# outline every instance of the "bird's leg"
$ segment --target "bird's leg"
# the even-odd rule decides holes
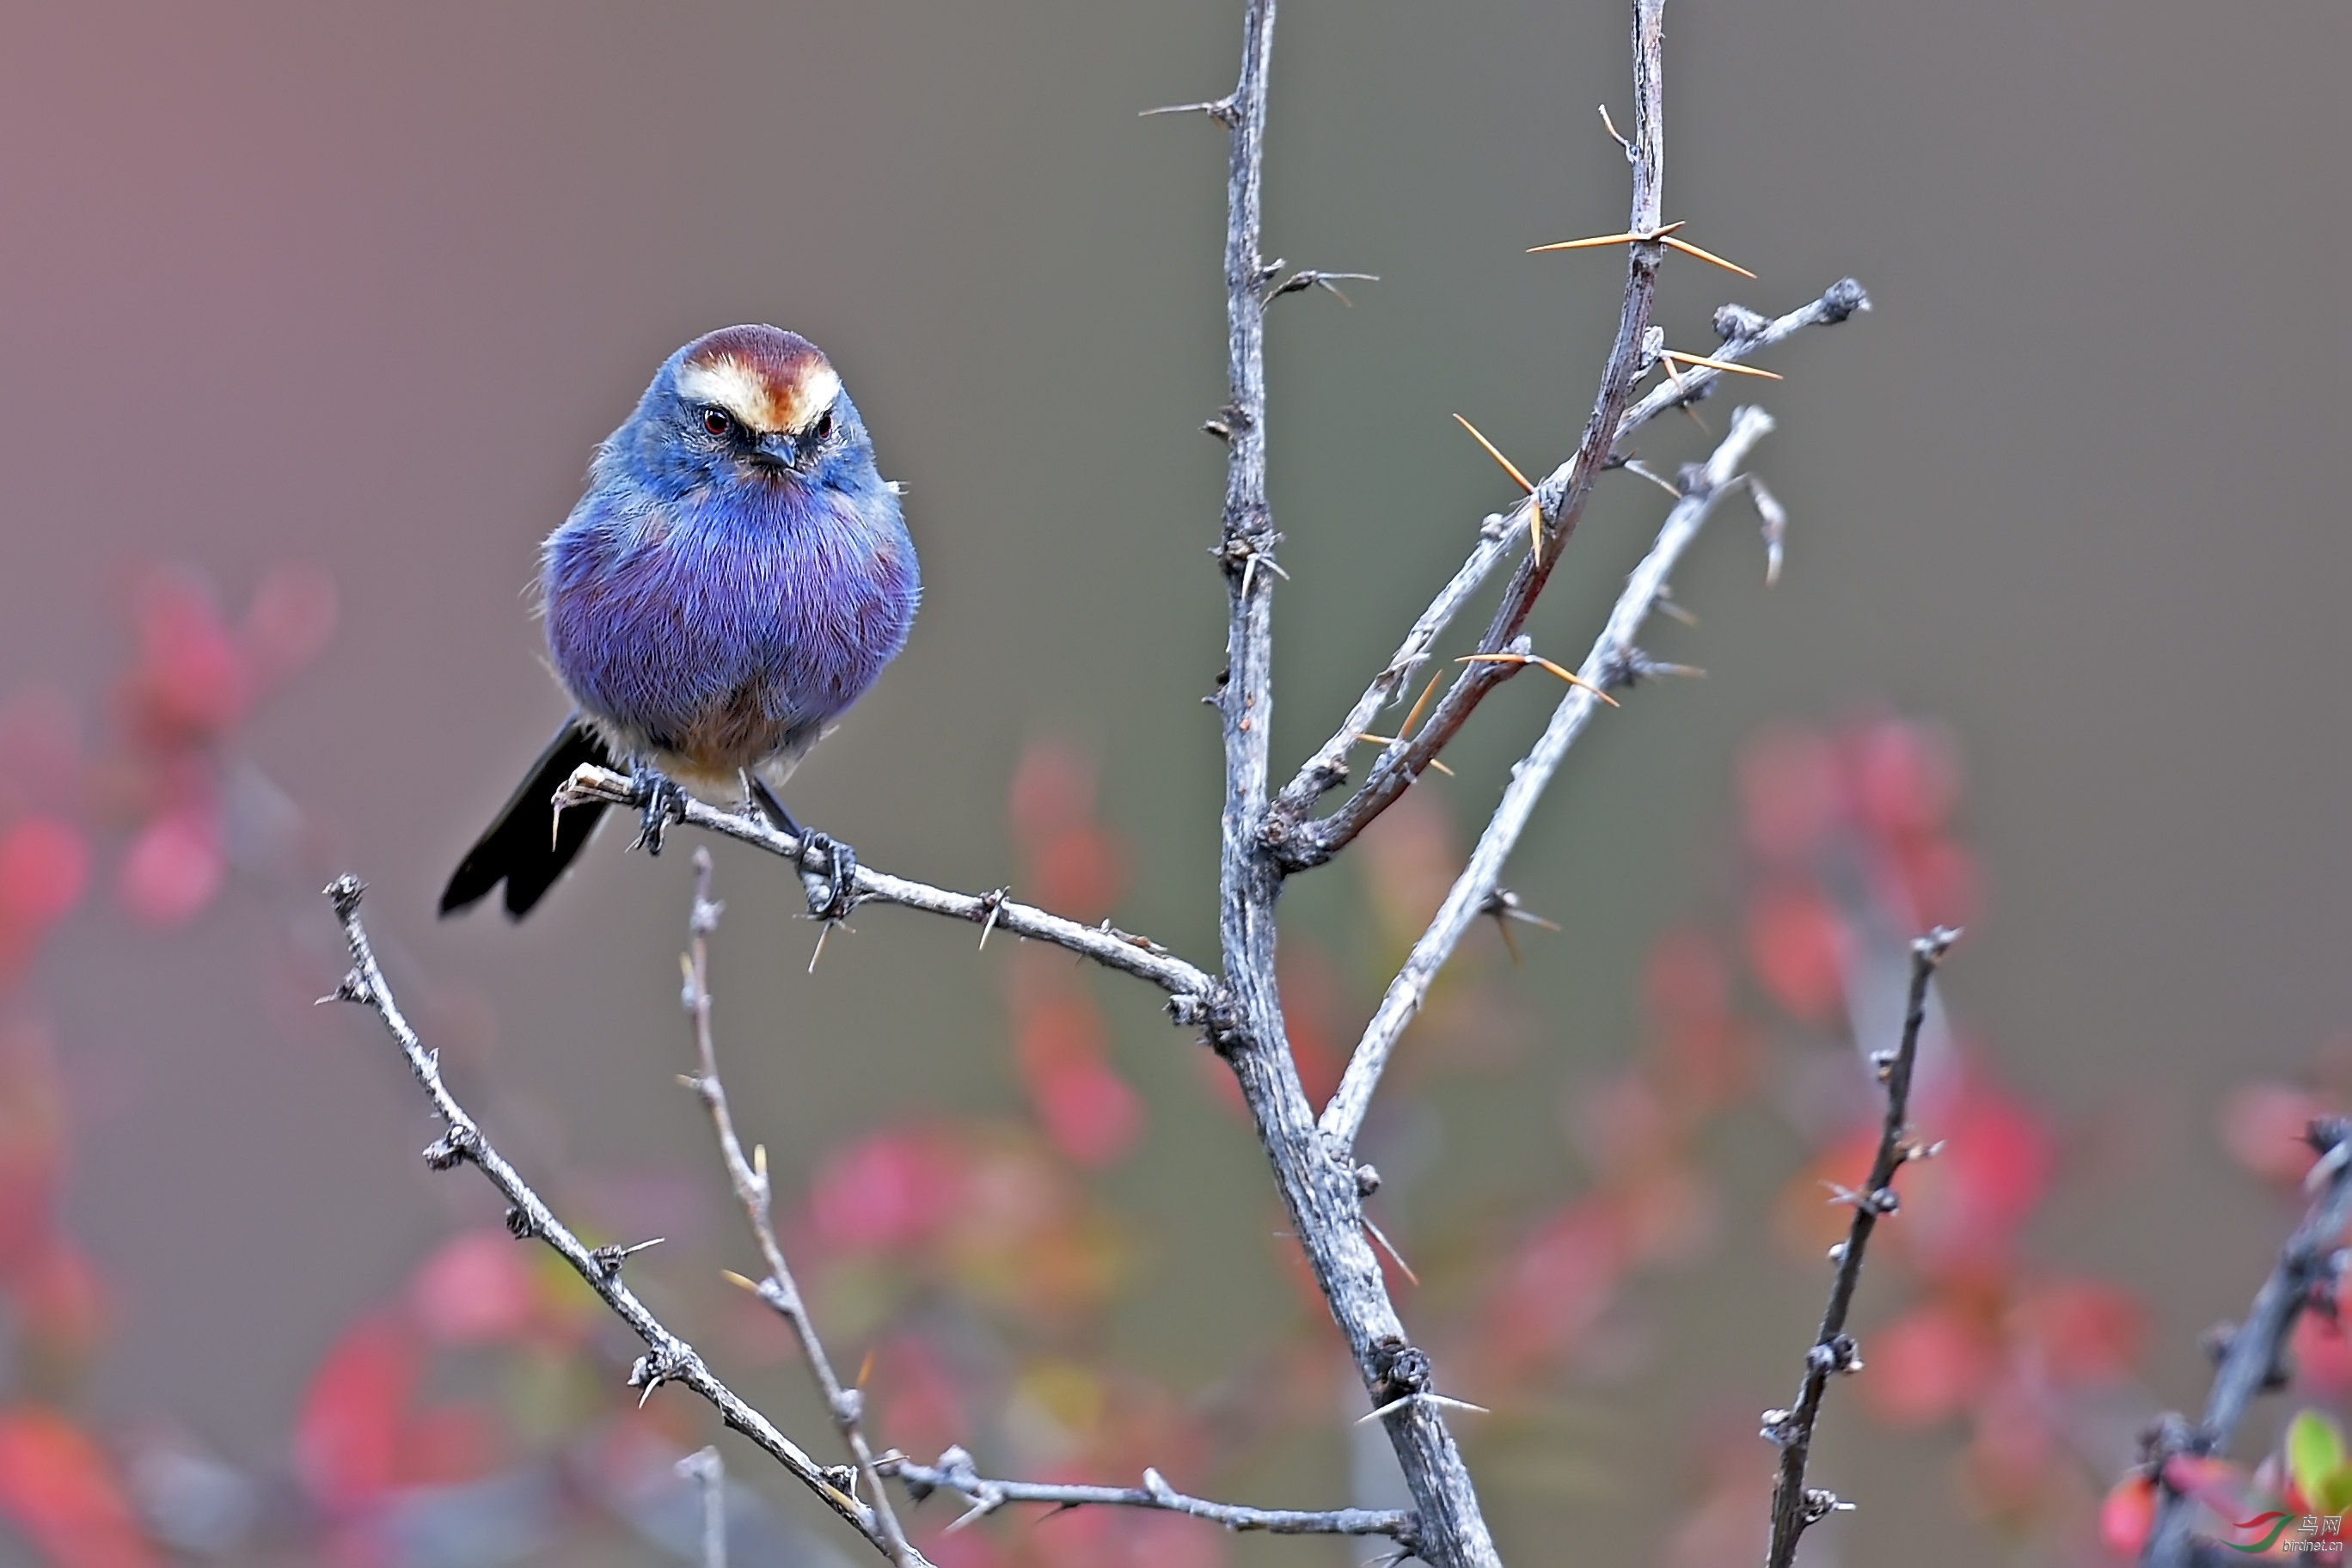
[[[634,793],[644,802],[639,836],[629,847],[643,847],[651,855],[659,856],[667,826],[685,822],[687,796],[679,785],[648,763],[637,763],[633,767],[632,779]]]
[[[756,775],[746,775],[753,801],[778,829],[800,840],[799,871],[813,918],[827,921],[844,919],[855,903],[854,886],[856,858],[850,847],[822,833],[808,830],[798,824],[772,788]],[[812,859],[823,866],[821,872],[809,869]]]

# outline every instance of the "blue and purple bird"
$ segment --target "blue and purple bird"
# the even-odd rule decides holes
[[[690,342],[664,363],[631,416],[596,451],[587,492],[543,546],[540,592],[553,671],[577,708],[452,877],[439,901],[444,915],[470,907],[503,882],[509,916],[527,914],[588,841],[604,807],[592,803],[555,812],[552,795],[580,764],[622,765],[635,774],[646,804],[646,842],[657,850],[662,825],[679,811],[678,784],[758,806],[829,863],[825,894],[810,893],[817,913],[845,913],[854,859],[845,847],[796,826],[776,795],[797,762],[905,645],[919,594],[917,563],[894,488],[879,477],[867,431],[832,364],[809,341],[772,326],[743,324]]]

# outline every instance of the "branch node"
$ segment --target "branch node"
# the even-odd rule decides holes
[[[626,1379],[626,1386],[642,1391],[639,1405],[641,1409],[655,1390],[666,1383],[684,1380],[699,1368],[698,1356],[682,1342],[674,1341],[636,1358]]]
[[[1870,298],[1858,281],[1850,277],[1839,280],[1825,292],[1820,301],[1821,319],[1823,324],[1838,324],[1858,312],[1872,309]]]
[[[1760,335],[1770,323],[1769,319],[1752,310],[1736,303],[1727,303],[1717,310],[1712,320],[1713,328],[1719,339],[1726,342],[1742,342]]]
[[[656,1237],[629,1246],[609,1244],[593,1249],[590,1256],[607,1279],[617,1278],[625,1261],[634,1254],[661,1244],[667,1237]]]
[[[423,1157],[430,1168],[436,1171],[451,1170],[479,1154],[480,1137],[471,1127],[455,1126],[423,1151]]]

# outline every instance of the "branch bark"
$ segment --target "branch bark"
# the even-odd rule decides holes
[[[1534,505],[1555,516],[1573,476],[1574,456],[1537,483],[1532,496],[1507,513],[1490,514],[1480,525],[1478,542],[1456,573],[1411,626],[1396,651],[1324,743],[1284,786],[1273,806],[1274,836],[1286,870],[1297,871],[1322,862],[1293,841],[1291,828],[1304,820],[1322,795],[1349,778],[1347,759],[1384,707],[1401,700],[1407,684],[1453,620],[1528,532],[1526,509]],[[1718,310],[1715,321],[1723,342],[1712,357],[1737,363],[1811,326],[1840,323],[1871,306],[1866,293],[1854,279],[1838,280],[1818,299],[1769,321],[1735,305]],[[1663,413],[1706,397],[1724,374],[1703,366],[1680,372],[1679,382],[1664,383],[1625,410],[1617,428],[1611,463],[1622,467],[1623,443],[1633,431]],[[1402,738],[1381,754],[1401,756]]]
[[[1511,648],[1558,561],[1561,545],[1576,528],[1601,472],[1611,463],[1621,424],[1635,386],[1655,360],[1648,338],[1658,271],[1666,247],[1655,238],[1629,243],[1628,274],[1618,328],[1586,427],[1556,493],[1540,485],[1528,500],[1539,511],[1540,552],[1522,560],[1476,651],[1493,655]],[[1268,822],[1268,840],[1285,869],[1300,869],[1328,861],[1420,777],[1489,691],[1517,672],[1511,664],[1471,664],[1448,689],[1420,731],[1384,750],[1362,785],[1328,816],[1309,822],[1294,803]],[[1632,173],[1630,234],[1652,235],[1660,227],[1664,154],[1661,0],[1633,0],[1634,131],[1625,148]],[[1320,795],[1315,779],[1305,787]]]
[[[2192,1431],[2175,1415],[2159,1425],[2152,1456],[2158,1492],[2158,1510],[2142,1561],[2152,1568],[2184,1568],[2199,1556],[2190,1527],[2197,1505],[2188,1488],[2176,1485],[2168,1465],[2175,1457],[2210,1458],[2223,1454],[2256,1394],[2284,1386],[2291,1377],[2287,1348],[2295,1322],[2318,1294],[2330,1292],[2346,1262],[2341,1247],[2347,1226],[2352,1226],[2352,1119],[2332,1118],[2313,1122],[2305,1136],[2321,1156],[2307,1179],[2319,1192],[2283,1248],[2278,1261],[2256,1293],[2244,1321],[2228,1335],[2201,1421]]]
[[[1408,1511],[1352,1509],[1318,1511],[1261,1509],[1211,1501],[1175,1491],[1155,1469],[1146,1469],[1137,1489],[990,1479],[980,1477],[969,1452],[951,1447],[930,1467],[895,1455],[881,1461],[885,1472],[897,1475],[919,1500],[935,1490],[954,1491],[973,1504],[958,1524],[986,1515],[1010,1503],[1038,1502],[1070,1508],[1084,1506],[1118,1506],[1178,1512],[1220,1524],[1229,1531],[1295,1534],[1382,1535],[1396,1541],[1408,1553],[1417,1550],[1417,1519]]]
[[[1406,1339],[1363,1229],[1357,1173],[1323,1141],[1295,1068],[1276,981],[1276,905],[1285,871],[1265,840],[1271,712],[1271,552],[1277,541],[1266,500],[1266,452],[1262,289],[1271,275],[1260,254],[1261,180],[1275,0],[1248,0],[1239,84],[1215,112],[1231,132],[1225,266],[1229,374],[1227,488],[1219,554],[1229,585],[1228,664],[1220,700],[1225,767],[1220,858],[1220,939],[1227,986],[1207,1019],[1209,1039],[1234,1072],[1303,1253],[1358,1365],[1375,1409],[1429,1389],[1429,1359]],[[1407,1397],[1382,1419],[1420,1518],[1419,1554],[1440,1568],[1499,1568],[1499,1560],[1461,1455],[1435,1406]]]
[[[766,1276],[749,1287],[788,1324],[799,1342],[806,1363],[869,1496],[880,1545],[898,1568],[912,1568],[919,1560],[889,1503],[863,1430],[863,1391],[840,1384],[782,1252],[772,1217],[772,1190],[763,1145],[748,1160],[736,1132],[717,1062],[709,979],[709,941],[724,907],[711,897],[712,861],[707,848],[695,853],[696,889],[689,916],[689,952],[686,959],[685,1004],[693,1021],[698,1072],[687,1081],[709,1113],[726,1171],[762,1258]]]
[[[1759,408],[1737,410],[1729,431],[1705,466],[1685,476],[1683,498],[1673,508],[1650,552],[1636,568],[1578,673],[1590,688],[1570,688],[1537,745],[1518,763],[1473,854],[1368,1023],[1319,1123],[1338,1147],[1351,1149],[1396,1042],[1470,923],[1493,908],[1502,869],[1558,768],[1601,702],[1598,693],[1628,683],[1637,668],[1634,637],[1669,583],[1672,572],[1723,494],[1732,484],[1754,443],[1772,428],[1772,420]]]
[[[816,1461],[709,1370],[692,1346],[667,1329],[620,1279],[625,1248],[588,1248],[499,1153],[446,1087],[436,1053],[426,1048],[398,1008],[359,916],[365,886],[349,874],[336,879],[326,890],[345,934],[352,966],[327,1000],[355,1003],[374,1011],[393,1037],[448,1131],[423,1152],[428,1165],[444,1171],[471,1162],[509,1201],[508,1228],[520,1238],[536,1237],[555,1251],[649,1347],[633,1366],[627,1384],[648,1396],[664,1383],[679,1383],[712,1404],[729,1426],[749,1437],[886,1556],[891,1554],[874,1510],[836,1486]],[[928,1568],[926,1559],[910,1550],[902,1561],[915,1568]]]
[[[1201,1022],[1208,997],[1218,988],[1213,977],[1150,940],[1103,924],[1092,927],[1011,899],[1007,889],[979,895],[956,892],[876,871],[861,863],[853,876],[852,903],[890,903],[981,925],[983,942],[992,931],[1046,942],[1149,982],[1170,994],[1170,1010],[1179,1023]],[[826,861],[804,858],[801,841],[754,818],[718,808],[688,796],[679,821],[753,846],[783,858],[798,869],[828,875]],[[633,806],[644,804],[638,784],[628,775],[593,766],[582,766],[557,794],[558,807],[592,801]]]
[[[1879,1217],[1898,1212],[1892,1179],[1902,1163],[1931,1153],[1910,1137],[1908,1102],[1932,978],[1959,931],[1939,927],[1914,942],[1910,989],[1899,1047],[1872,1058],[1886,1091],[1886,1110],[1874,1163],[1863,1189],[1844,1195],[1855,1211],[1847,1239],[1834,1252],[1837,1267],[1823,1320],[1806,1360],[1806,1371],[1794,1408],[1764,1413],[1763,1436],[1781,1449],[1772,1509],[1768,1568],[1790,1568],[1802,1531],[1838,1510],[1853,1507],[1832,1492],[1804,1486],[1811,1443],[1831,1376],[1861,1371],[1862,1363],[1855,1342],[1843,1331],[1869,1240]]]

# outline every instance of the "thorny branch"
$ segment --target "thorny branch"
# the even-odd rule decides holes
[[[897,1475],[919,1500],[936,1490],[953,1491],[973,1505],[957,1523],[982,1517],[1010,1503],[1038,1502],[1066,1508],[1108,1505],[1179,1512],[1221,1524],[1229,1531],[1295,1534],[1385,1535],[1410,1552],[1417,1547],[1417,1521],[1411,1511],[1354,1509],[1318,1511],[1265,1510],[1211,1501],[1175,1491],[1155,1468],[1144,1470],[1140,1487],[1129,1488],[996,1480],[980,1477],[968,1452],[951,1447],[930,1467],[895,1456],[879,1461],[884,1472]]]
[[[1465,867],[1388,989],[1360,1037],[1319,1124],[1339,1149],[1351,1147],[1395,1044],[1468,926],[1494,907],[1501,872],[1549,783],[1601,701],[1599,693],[1631,682],[1640,669],[1634,638],[1713,507],[1732,485],[1755,442],[1772,428],[1772,420],[1760,410],[1745,406],[1737,412],[1726,437],[1705,465],[1685,473],[1681,498],[1672,509],[1649,552],[1638,565],[1578,673],[1590,686],[1570,688],[1535,748],[1513,768],[1510,783]]]
[[[2305,1137],[2320,1157],[2306,1180],[2318,1193],[2255,1296],[2244,1321],[2228,1333],[2201,1421],[2192,1431],[2175,1415],[2158,1425],[2149,1456],[2158,1490],[2158,1510],[2142,1560],[2152,1568],[2182,1568],[2196,1559],[2190,1524],[2198,1506],[2189,1489],[2178,1484],[2169,1464],[2176,1457],[2211,1458],[2224,1452],[2254,1394],[2284,1386],[2291,1376],[2286,1347],[2299,1316],[2316,1302],[2331,1301],[2347,1258],[2342,1247],[2347,1225],[2352,1225],[2352,1119],[2332,1118],[2312,1121]]]
[[[444,1084],[436,1053],[426,1048],[397,1006],[358,915],[365,887],[346,874],[326,889],[345,933],[352,966],[328,1000],[354,1002],[376,1013],[399,1046],[448,1131],[424,1152],[436,1170],[472,1162],[509,1201],[508,1227],[519,1237],[537,1237],[562,1257],[606,1305],[646,1342],[649,1352],[635,1362],[627,1383],[648,1396],[665,1382],[685,1385],[713,1405],[729,1426],[749,1437],[886,1555],[890,1553],[874,1510],[835,1485],[822,1467],[709,1370],[693,1348],[666,1327],[621,1280],[622,1250],[587,1247],[499,1152]],[[927,1561],[910,1548],[901,1563],[919,1568]]]
[[[1528,531],[1526,509],[1538,506],[1545,517],[1557,517],[1576,467],[1573,456],[1536,485],[1530,497],[1509,513],[1490,515],[1481,527],[1479,543],[1411,627],[1395,652],[1328,738],[1279,792],[1272,815],[1286,869],[1305,869],[1328,856],[1312,856],[1291,837],[1290,826],[1303,822],[1323,794],[1347,781],[1347,759],[1381,709],[1400,700],[1439,637]],[[1865,290],[1851,278],[1836,282],[1818,299],[1769,321],[1735,305],[1717,311],[1716,328],[1724,340],[1714,357],[1736,363],[1808,327],[1839,323],[1870,306]],[[1622,446],[1632,432],[1661,414],[1705,397],[1723,373],[1701,367],[1680,374],[1679,382],[1663,383],[1626,410],[1617,426],[1612,460],[1622,466]]]
[[[1609,465],[1633,388],[1657,358],[1649,326],[1664,244],[1654,238],[1628,244],[1628,275],[1618,328],[1584,431],[1558,492],[1548,498],[1540,488],[1533,496],[1539,549],[1522,561],[1476,650],[1484,655],[1506,652],[1515,642],[1559,557],[1559,546],[1576,528],[1601,472]],[[1265,826],[1285,869],[1301,868],[1326,861],[1416,781],[1491,689],[1516,672],[1513,665],[1472,663],[1441,700],[1419,731],[1383,750],[1363,784],[1330,816],[1308,823],[1303,813],[1275,815]],[[1664,153],[1661,23],[1664,0],[1636,0],[1633,9],[1634,130],[1624,149],[1632,172],[1631,234],[1650,236],[1660,227]]]
[[[1761,1435],[1780,1447],[1780,1459],[1772,1508],[1768,1568],[1790,1568],[1802,1531],[1832,1511],[1852,1507],[1831,1491],[1805,1488],[1806,1468],[1814,1431],[1830,1377],[1860,1371],[1863,1363],[1854,1340],[1843,1331],[1876,1220],[1897,1212],[1898,1201],[1892,1184],[1900,1165],[1935,1152],[1914,1138],[1908,1122],[1909,1099],[1932,977],[1960,932],[1938,927],[1912,943],[1912,975],[1900,1044],[1895,1051],[1874,1053],[1870,1060],[1886,1091],[1886,1111],[1873,1166],[1861,1191],[1840,1194],[1855,1210],[1847,1239],[1832,1252],[1837,1266],[1822,1322],[1806,1358],[1805,1374],[1794,1409],[1766,1411]]]
[[[1743,408],[1709,461],[1683,471],[1674,508],[1540,741],[1522,762],[1465,871],[1373,1017],[1320,1124],[1298,1081],[1276,982],[1276,904],[1286,878],[1334,856],[1428,769],[1486,694],[1531,658],[1523,627],[1602,471],[1633,465],[1622,443],[1652,417],[1705,396],[1727,366],[1808,326],[1842,321],[1869,301],[1851,279],[1776,321],[1728,305],[1715,319],[1721,347],[1637,400],[1641,379],[1670,358],[1650,317],[1666,247],[1695,250],[1660,222],[1664,149],[1660,0],[1633,0],[1633,135],[1621,139],[1633,171],[1627,279],[1616,335],[1577,448],[1509,514],[1487,518],[1475,547],[1331,737],[1276,795],[1270,794],[1271,615],[1280,542],[1268,505],[1264,316],[1274,298],[1356,275],[1284,268],[1261,253],[1262,170],[1276,0],[1246,0],[1242,72],[1230,96],[1192,106],[1230,132],[1225,266],[1229,399],[1208,427],[1228,444],[1228,475],[1216,555],[1229,588],[1227,665],[1218,699],[1224,763],[1219,886],[1221,976],[1108,923],[1091,928],[996,892],[965,895],[857,867],[848,902],[893,903],[1053,943],[1160,987],[1177,1023],[1198,1026],[1235,1074],[1303,1254],[1349,1345],[1416,1506],[1411,1510],[1267,1511],[1187,1498],[1150,1470],[1137,1489],[985,1480],[960,1448],[929,1467],[866,1447],[856,1394],[834,1377],[774,1237],[763,1160],[745,1160],[730,1122],[711,1044],[705,939],[717,915],[701,859],[686,992],[702,1059],[696,1078],[769,1271],[757,1291],[793,1324],[857,1465],[827,1471],[723,1385],[618,1282],[616,1261],[583,1248],[482,1139],[392,1003],[356,919],[360,884],[345,878],[332,889],[355,963],[339,994],[382,1014],[452,1131],[430,1153],[444,1165],[472,1158],[515,1205],[510,1224],[547,1239],[651,1346],[632,1384],[688,1383],[884,1552],[908,1568],[922,1563],[889,1512],[877,1478],[897,1474],[917,1497],[943,1489],[970,1499],[972,1518],[1013,1501],[1148,1507],[1188,1513],[1238,1529],[1384,1535],[1438,1568],[1500,1568],[1466,1468],[1442,1415],[1430,1358],[1406,1337],[1366,1234],[1361,1201],[1372,1177],[1349,1152],[1394,1042],[1472,919],[1514,907],[1496,879],[1541,794],[1606,690],[1657,670],[1633,641],[1679,560],[1770,419]],[[1421,729],[1386,744],[1362,784],[1327,817],[1311,816],[1324,795],[1348,781],[1345,755],[1525,533],[1532,539],[1475,655]],[[804,875],[827,873],[797,837],[689,798],[684,821],[781,856]],[[581,768],[556,802],[642,805],[637,781],[604,769]],[[1920,969],[1888,1134],[1900,1124],[1928,957]],[[1836,1338],[1862,1248],[1855,1241],[1823,1340]],[[854,1472],[876,1496],[872,1507],[845,1489]],[[1857,1239],[1877,1212],[1859,1208]]]
[[[675,1473],[697,1485],[701,1510],[700,1568],[727,1568],[727,1548],[725,1474],[723,1459],[716,1446],[707,1446],[676,1462]]]
[[[910,1568],[919,1560],[889,1503],[862,1427],[863,1391],[843,1385],[837,1378],[783,1255],[772,1218],[772,1191],[763,1146],[747,1160],[735,1130],[717,1063],[709,980],[709,941],[724,907],[711,897],[712,861],[707,847],[695,853],[696,888],[689,918],[690,951],[684,960],[684,1003],[693,1020],[698,1056],[698,1073],[685,1080],[705,1105],[711,1119],[727,1172],[761,1252],[766,1274],[751,1289],[785,1321],[798,1339],[811,1373],[866,1487],[882,1546],[898,1568]]]
[[[1170,1007],[1180,1023],[1196,1023],[1218,988],[1213,977],[1152,942],[1104,924],[1089,926],[1012,900],[1004,889],[981,895],[956,892],[876,871],[861,863],[854,874],[852,905],[868,902],[895,904],[981,925],[984,939],[992,931],[1047,942],[1149,982],[1171,994]],[[804,865],[802,841],[751,817],[717,808],[688,796],[684,803],[680,821],[762,848],[801,868]],[[583,765],[557,794],[558,806],[592,801],[641,806],[640,786],[627,774]],[[820,874],[826,868],[822,859],[810,858],[804,868]]]

